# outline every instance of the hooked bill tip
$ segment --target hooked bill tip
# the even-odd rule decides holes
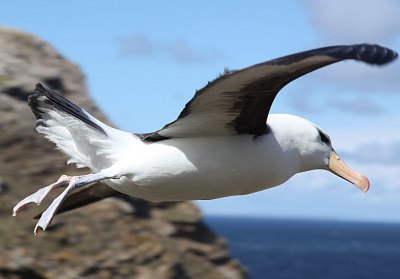
[[[357,181],[356,185],[359,189],[365,193],[369,190],[370,186],[370,182],[366,176],[362,175],[360,175],[360,179],[361,180]]]

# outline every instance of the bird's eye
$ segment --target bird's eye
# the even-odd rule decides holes
[[[323,132],[321,130],[317,129],[319,134],[319,136],[322,142],[328,145],[332,144],[331,143],[329,136],[328,136]]]

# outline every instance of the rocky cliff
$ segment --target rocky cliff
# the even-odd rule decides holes
[[[20,199],[55,180],[63,173],[76,174],[88,172],[66,165],[66,157],[40,135],[35,132],[34,126],[35,120],[27,104],[27,94],[37,82],[42,81],[61,92],[74,102],[83,107],[101,120],[107,121],[88,96],[83,77],[77,66],[69,62],[50,46],[37,37],[14,30],[1,28],[0,33],[0,232],[0,278],[208,278],[244,278],[245,274],[239,264],[228,255],[225,241],[216,235],[202,222],[200,212],[193,203],[188,202],[155,204],[125,196],[110,198],[56,217],[51,227],[36,237],[32,231],[36,222],[33,217],[47,206],[50,199],[46,199],[43,206],[34,207],[17,217],[11,217],[11,209]]]

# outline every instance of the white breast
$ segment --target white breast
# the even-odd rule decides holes
[[[292,159],[289,152],[285,152],[272,135],[257,137],[246,135],[239,136],[172,139],[149,144],[141,147],[139,152],[127,155],[129,167],[132,171],[131,175],[119,181],[107,184],[121,192],[138,197],[154,201],[167,201],[211,199],[225,196],[247,194],[281,184],[297,172],[297,160]]]

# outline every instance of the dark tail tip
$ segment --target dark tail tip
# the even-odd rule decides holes
[[[35,92],[44,92],[46,90],[45,86],[41,83],[37,83],[35,86]]]
[[[39,82],[35,86],[35,93],[37,93],[41,95],[48,95],[49,93],[53,93],[54,95],[54,91],[44,84]]]
[[[64,112],[78,119],[87,124],[101,133],[107,135],[103,128],[93,121],[93,118],[80,107],[67,99],[60,94],[45,85],[41,83],[37,83],[35,87],[35,91],[28,98],[28,103],[31,108],[37,119],[41,119],[42,110],[40,108],[45,104],[53,109],[59,110]]]

